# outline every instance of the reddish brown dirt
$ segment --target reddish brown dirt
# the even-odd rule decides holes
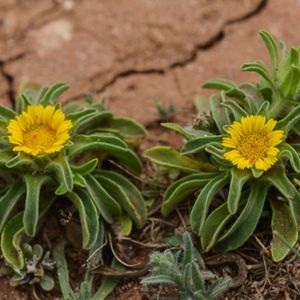
[[[185,0],[112,0],[108,1],[100,0],[0,0],[0,98],[2,103],[12,105],[19,85],[25,80],[37,81],[47,85],[59,80],[69,82],[72,87],[61,100],[68,101],[90,94],[98,97],[107,96],[111,107],[115,113],[131,116],[145,123],[153,122],[157,117],[157,112],[153,104],[152,97],[156,98],[167,104],[174,103],[178,108],[177,122],[188,123],[193,121],[192,100],[196,94],[209,95],[208,91],[201,90],[201,84],[206,80],[217,77],[230,79],[239,82],[256,79],[253,74],[241,73],[239,67],[241,63],[257,59],[267,59],[266,52],[258,35],[258,30],[266,29],[278,39],[284,39],[289,46],[299,44],[300,38],[297,30],[300,17],[300,0],[294,0]],[[166,130],[156,129],[151,131],[148,141],[143,147],[154,143],[178,145],[181,139],[174,135],[169,135]],[[22,295],[9,289],[6,280],[0,279],[0,299],[22,299]]]
[[[299,37],[296,28],[300,14],[300,4],[298,0],[253,0],[249,1],[229,0],[224,1],[194,0],[185,1],[177,0],[154,1],[150,0],[125,0],[97,1],[50,0],[36,1],[0,0],[0,95],[5,102],[9,98],[11,102],[19,84],[25,80],[38,81],[47,84],[60,80],[69,82],[72,87],[62,100],[69,100],[88,94],[108,97],[112,108],[117,113],[129,115],[145,122],[153,120],[157,115],[151,98],[155,97],[166,103],[174,102],[180,110],[189,110],[192,106],[192,99],[195,94],[203,93],[200,87],[205,80],[215,77],[223,77],[240,81],[255,78],[250,74],[242,74],[239,69],[241,62],[267,57],[257,33],[259,29],[266,29],[279,39],[284,39],[290,46],[299,44]]]

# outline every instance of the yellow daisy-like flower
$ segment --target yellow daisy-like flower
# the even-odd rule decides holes
[[[233,165],[236,165],[238,169],[242,169],[255,167],[256,169],[265,171],[275,164],[278,159],[279,149],[275,147],[282,142],[284,134],[283,130],[274,130],[277,122],[273,119],[266,120],[266,117],[259,115],[257,116],[252,115],[241,118],[240,122],[235,121],[226,132],[231,136],[223,138],[222,143],[223,147],[234,149],[224,153],[225,159],[231,161]]]
[[[70,139],[69,131],[73,126],[71,121],[65,119],[65,115],[62,110],[58,109],[51,105],[45,107],[41,105],[32,106],[28,106],[27,111],[25,111],[14,119],[9,122],[7,129],[9,134],[8,139],[11,144],[16,145],[12,150],[19,152],[23,152],[34,156],[54,153],[60,151],[64,146],[64,144]]]

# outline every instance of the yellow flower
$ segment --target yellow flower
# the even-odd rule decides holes
[[[16,145],[12,150],[19,152],[24,152],[33,156],[42,155],[58,152],[64,147],[64,144],[70,139],[69,131],[73,126],[71,121],[65,119],[65,115],[62,110],[58,109],[51,105],[45,107],[41,105],[34,106],[28,106],[27,111],[25,111],[14,119],[9,122],[7,129],[9,134],[8,139],[11,144]]]
[[[241,118],[240,122],[235,121],[226,132],[231,136],[223,138],[222,143],[223,147],[234,149],[224,153],[225,159],[231,161],[233,165],[236,165],[238,169],[242,169],[255,167],[256,169],[265,171],[275,164],[278,159],[279,149],[275,147],[282,142],[284,132],[281,130],[272,130],[275,128],[277,121],[270,119],[266,122],[266,117],[259,115],[257,116],[252,115]]]

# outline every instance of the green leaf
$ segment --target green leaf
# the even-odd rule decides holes
[[[75,156],[83,153],[89,151],[101,150],[111,156],[115,157],[131,171],[138,174],[141,172],[142,168],[141,162],[135,152],[130,149],[121,139],[111,134],[103,133],[97,133],[89,136],[85,135],[78,135],[74,140],[74,145],[70,146],[69,151],[69,156]]]
[[[286,143],[282,143],[284,144],[279,145],[280,154],[278,159],[285,158],[289,160],[292,167],[295,171],[295,172],[300,173],[300,160],[299,155],[295,149],[290,145]]]
[[[146,285],[147,284],[152,284],[150,285],[159,284],[167,284],[171,285],[176,286],[176,282],[173,280],[171,276],[167,275],[152,275],[154,276],[149,276],[142,279],[141,283]]]
[[[254,167],[252,167],[251,170],[252,175],[254,178],[258,178],[262,176],[264,173],[264,171],[262,170],[258,170]]]
[[[37,166],[33,159],[32,159],[20,152],[18,154],[13,156],[12,158],[7,160],[5,164],[6,167],[11,169],[14,168],[14,169],[18,168],[23,170],[24,168],[29,169],[27,168],[33,169],[37,168]]]
[[[227,207],[227,203],[225,202],[211,213],[206,220],[203,226],[202,231],[200,236],[202,248],[207,252],[214,246],[217,241],[220,234],[229,220],[230,220],[232,216],[228,210]]]
[[[216,195],[228,182],[228,175],[224,173],[218,176],[217,176],[209,181],[202,190],[198,196],[190,214],[190,222],[192,230],[196,233],[200,234],[208,212],[210,205],[212,201]]]
[[[21,248],[23,240],[26,236],[25,232],[23,218],[24,220],[24,212],[20,212],[8,221],[8,222],[4,227],[1,237],[1,250],[3,255],[8,263],[15,269],[21,270],[24,266],[24,256],[23,252]],[[53,198],[49,198],[46,194],[45,196],[39,210],[40,219],[43,217],[53,202]]]
[[[1,232],[12,211],[20,198],[25,191],[25,187],[23,183],[19,181],[11,185],[6,192],[0,199],[0,232]]]
[[[299,192],[293,184],[288,178],[285,172],[285,169],[281,168],[283,169],[277,169],[272,172],[270,172],[266,178],[284,197],[290,201],[290,205],[293,210],[296,217],[298,223],[300,223],[300,194]]]
[[[74,130],[75,131],[79,133],[91,132],[93,131],[102,124],[112,118],[112,113],[109,111],[103,111],[99,112],[95,112],[97,113],[87,115],[84,119],[82,119],[76,123]]]
[[[73,174],[69,164],[69,160],[68,156],[63,153],[64,154],[60,155],[54,159],[52,159],[48,166],[48,169],[52,170],[56,173],[57,179],[59,186],[55,192],[56,195],[62,195],[73,190]]]
[[[209,134],[210,134],[209,132],[205,132],[200,130],[198,130],[191,128],[184,128],[178,124],[176,123],[161,123],[161,126],[172,130],[180,134],[185,138],[188,140],[189,140],[198,136],[198,135]]]
[[[181,282],[183,286],[183,291],[184,289],[183,295],[193,295],[193,288],[194,290],[192,274],[191,263],[187,263],[189,264],[185,265],[182,273],[183,273],[181,277]],[[182,297],[185,298],[185,296]]]
[[[25,181],[26,187],[26,192],[25,209],[23,218],[24,228],[27,235],[32,237],[35,236],[37,230],[37,226],[39,218],[39,210],[40,196],[40,192],[42,187],[49,178],[50,177],[38,175],[28,175],[28,174],[23,177]]]
[[[202,114],[206,115],[209,114],[210,110],[210,105],[208,100],[207,97],[200,95],[195,95],[193,99],[194,105],[197,113],[202,115]]]
[[[248,115],[246,111],[236,102],[232,100],[225,100],[221,105],[229,109],[233,114],[236,121],[240,120],[243,116],[244,117]]]
[[[65,299],[75,299],[75,295],[70,285],[70,281],[69,277],[68,268],[65,256],[64,254],[65,242],[61,242],[54,248],[53,253],[53,257],[56,263],[57,273],[58,279],[60,286],[61,291],[64,298]]]
[[[203,277],[200,269],[198,265],[194,260],[192,263],[191,261],[191,277],[196,290],[200,290],[204,291],[205,289],[205,282],[204,275]]]
[[[0,150],[0,167],[2,168],[6,168],[6,165],[7,161],[11,160],[12,158],[16,156],[12,151]]]
[[[215,167],[211,164],[206,162],[202,162],[198,160],[192,159],[186,156],[181,155],[179,152],[167,146],[157,146],[152,148],[145,151],[143,155],[153,162],[161,166],[165,167],[179,170],[183,172],[190,173],[195,173],[201,171],[216,171]]]
[[[66,84],[61,82],[58,82],[47,88],[45,92],[40,100],[40,104],[44,105],[45,106],[51,104],[53,104],[54,99],[55,100],[64,92],[69,88],[69,85]]]
[[[275,230],[274,232],[273,230],[273,235],[276,237],[280,240],[281,240],[284,245],[289,248],[292,253],[298,258],[300,258],[300,252],[295,248],[281,235]]]
[[[235,98],[241,102],[244,105],[248,106],[249,104],[247,100],[246,95],[242,90],[237,87],[234,88],[225,92],[225,95],[229,97]]]
[[[4,118],[5,120],[9,120],[15,118],[17,114],[16,113],[16,112],[5,106],[0,104],[0,116]]]
[[[128,180],[124,177],[112,171],[98,170],[95,176],[100,183],[119,203],[124,210],[131,217],[135,224],[138,229],[142,228],[146,221],[147,217],[147,212],[145,202],[142,195],[135,185],[134,185]]]
[[[84,188],[86,187],[87,183],[84,177],[78,173],[73,173],[73,180],[74,186],[78,186]]]
[[[75,172],[80,174],[84,176],[85,175],[87,175],[94,171],[98,164],[98,158],[93,158],[95,159],[91,159],[84,163],[80,165],[71,165],[71,169]]]
[[[55,284],[54,279],[48,275],[44,275],[41,279],[39,283],[39,284],[44,291],[50,291],[54,288]]]
[[[278,74],[279,81],[282,82],[290,70],[292,65],[293,65],[297,66],[299,63],[299,53],[297,48],[291,48],[288,56],[281,65]]]
[[[232,81],[220,79],[214,79],[216,80],[212,80],[205,82],[202,86],[203,88],[217,90],[222,90],[226,91],[232,89],[236,87],[235,83],[232,82]]]
[[[5,226],[1,235],[1,250],[4,257],[7,263],[8,263],[15,269],[21,270],[24,266],[24,256],[21,247],[21,240],[25,234],[23,224],[23,212],[16,215],[11,219],[9,221]]]
[[[101,285],[100,287],[91,299],[92,300],[103,300],[107,299],[107,296],[111,294],[111,293],[119,282],[119,279],[107,277],[104,277],[101,283]],[[114,259],[111,265],[114,269],[120,272],[124,271],[124,267],[118,262]]]
[[[260,217],[262,213],[269,186],[266,182],[262,181],[254,181],[251,186],[251,190],[245,206],[236,220],[229,228],[226,232],[218,241],[216,248],[223,251],[230,251],[236,249],[244,244],[249,238],[253,233],[259,221]]]
[[[295,95],[300,81],[300,68],[294,65],[292,65],[286,76],[282,82],[280,86],[280,90],[281,89],[284,96],[284,97],[291,98]]]
[[[212,97],[211,95],[210,101],[211,111],[213,119],[220,133],[225,133],[224,126],[232,123],[228,115],[225,110],[221,105],[222,102],[220,97],[213,95]]]
[[[20,104],[20,110],[19,110],[20,112],[25,111],[26,111],[28,106],[32,105],[31,101],[27,96],[26,94],[22,94],[18,97],[20,98],[19,102],[20,100],[19,106]]]
[[[213,178],[218,175],[215,173],[197,173],[199,174],[189,175],[184,177],[176,181],[170,185],[167,189],[164,194],[162,206],[162,212],[163,216],[167,216],[183,201],[190,195],[201,188],[201,187],[205,185]]]
[[[193,261],[193,243],[190,234],[185,233],[183,236],[183,243],[184,251],[183,258],[182,262],[184,268],[185,267],[190,263]]]
[[[126,117],[112,117],[103,128],[103,125],[99,130],[105,129],[105,128],[109,130],[115,131],[128,143],[135,146],[140,144],[142,140],[146,137],[147,133],[147,132],[143,125],[139,123],[133,119]]]
[[[259,33],[265,44],[268,50],[270,57],[271,57],[272,65],[274,72],[278,69],[278,54],[276,45],[273,39],[269,33],[265,31],[260,31]]]
[[[113,226],[114,231],[116,232],[117,236],[129,236],[132,230],[132,221],[128,215],[127,214],[123,214],[123,215],[116,217]]]
[[[210,136],[203,136],[195,138],[185,143],[181,150],[181,154],[185,155],[190,154],[198,153],[202,151],[211,143],[216,142],[220,142],[222,138],[222,136],[220,135],[214,135]]]
[[[272,79],[265,66],[260,62],[254,62],[252,63],[247,63],[242,65],[242,71],[251,72],[255,72],[259,74],[263,79],[267,81],[274,90],[276,90],[276,88]]]
[[[91,199],[89,195],[86,191],[78,189],[76,192],[70,192],[66,194],[67,196],[72,202],[78,211],[80,217],[82,232],[82,240],[83,238],[82,247],[85,249],[90,249],[96,241],[99,230],[99,225],[97,211],[92,199]]]
[[[244,185],[251,176],[251,173],[247,171],[239,170],[236,168],[232,168],[231,173],[231,179],[227,200],[228,210],[231,214],[235,214],[237,211],[241,195],[241,192]]]
[[[275,199],[271,199],[270,201],[272,209],[273,214],[272,215],[272,230],[278,232],[290,245],[294,246],[298,239],[298,233],[297,222],[295,218],[294,214],[290,207],[288,203]],[[290,251],[290,248],[285,245],[276,235],[273,235],[273,239],[271,243],[271,252],[273,260],[276,262],[282,261],[287,255]]]
[[[270,103],[269,101],[264,101],[260,107],[259,108],[256,114],[257,115],[263,115],[267,117],[269,117],[269,113]]]
[[[208,299],[214,299],[229,288],[232,279],[227,277],[223,278],[220,278],[215,281],[209,288],[209,289],[208,293],[210,298]]]
[[[217,158],[221,160],[224,160],[224,153],[227,151],[223,148],[217,147],[221,145],[218,143],[211,143],[210,145],[205,148],[205,150],[206,152],[211,154],[215,156]]]
[[[278,122],[276,127],[279,129],[283,130],[285,133],[286,134],[291,130],[296,123],[299,122],[300,118],[300,105],[298,105],[292,110],[282,119],[279,121]]]
[[[67,113],[67,119],[71,120],[74,123],[80,123],[82,119],[83,120],[90,117],[91,115],[95,115],[97,112],[97,110],[93,108],[87,108],[85,107],[79,111],[71,112],[72,113]]]
[[[113,223],[114,221],[114,217],[119,216],[122,214],[122,210],[120,206],[116,201],[106,190],[95,178],[94,176],[90,175],[86,175],[85,180],[86,178],[87,185],[86,187],[93,200],[94,203],[98,210],[105,220],[109,223]]]

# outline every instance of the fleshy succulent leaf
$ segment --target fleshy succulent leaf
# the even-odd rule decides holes
[[[111,171],[97,170],[95,177],[104,188],[117,200],[124,211],[131,217],[135,224],[138,229],[142,228],[146,221],[147,215],[146,207],[145,202],[142,195],[135,185],[134,185],[128,180],[124,176],[120,175],[115,172]]]
[[[222,137],[223,136],[217,135],[205,136],[205,135],[193,139],[184,144],[184,145],[181,150],[181,154],[184,155],[198,153],[204,150],[209,144],[209,143],[216,142],[220,142]]]
[[[218,241],[216,248],[225,251],[230,251],[235,249],[239,247],[245,243],[253,233],[256,227],[261,216],[268,190],[269,186],[266,182],[262,181],[252,183],[250,193],[245,205],[240,214],[233,224],[230,226],[226,232]]]
[[[24,267],[24,256],[21,247],[21,240],[25,233],[23,223],[23,212],[16,214],[12,219],[11,218],[5,226],[1,235],[1,250],[3,255],[8,263],[14,268],[20,270]]]
[[[112,113],[108,111],[103,111],[99,112],[95,112],[97,113],[87,115],[86,117],[79,122],[76,123],[79,125],[76,125],[74,130],[79,133],[94,131],[96,128],[101,126],[101,123],[105,123],[107,121],[112,118]]]
[[[124,141],[112,134],[104,133],[96,133],[98,134],[86,135],[78,135],[74,140],[74,145],[70,146],[69,151],[69,156],[75,156],[87,151],[94,151],[98,150],[107,153],[107,154],[116,158],[128,168],[129,170],[139,174],[142,168],[141,162],[135,152],[130,149]]]
[[[224,126],[230,124],[231,122],[229,116],[221,105],[222,102],[220,97],[213,95],[210,99],[211,112],[213,117],[213,119],[220,133],[225,133]]]
[[[26,194],[25,209],[23,219],[24,227],[25,231],[28,236],[33,236],[36,234],[39,215],[40,192],[42,187],[49,178],[48,176],[36,175],[28,175],[28,174],[24,176],[24,180],[26,185]]]
[[[298,233],[297,222],[293,212],[289,204],[279,200],[275,199],[271,199],[270,201],[272,209],[272,230],[278,232],[290,245],[294,246],[298,239]],[[271,243],[271,251],[273,260],[276,262],[282,261],[290,251],[290,248],[285,245],[275,234]]]
[[[62,195],[73,190],[73,176],[71,168],[69,162],[68,158],[66,155],[62,154],[63,155],[60,155],[54,159],[52,159],[48,166],[49,169],[54,171],[56,173],[57,179],[59,186],[55,192],[58,195]]]
[[[290,163],[295,172],[300,173],[300,160],[299,155],[295,149],[290,145],[286,143],[283,143],[283,144],[279,146],[280,152],[280,158],[286,158]]]
[[[198,136],[199,135],[207,134],[210,135],[210,134],[211,133],[198,130],[191,128],[185,128],[176,123],[172,123],[168,122],[170,123],[161,123],[161,126],[172,130],[178,133],[188,140],[189,140]]]
[[[119,216],[122,214],[122,209],[121,207],[116,201],[106,190],[95,178],[94,176],[90,175],[86,175],[85,180],[86,178],[87,185],[86,187],[97,208],[99,212],[108,223],[113,223],[114,221],[114,217]]]
[[[195,173],[201,171],[207,171],[207,172],[216,170],[214,166],[207,162],[201,162],[200,160],[196,160],[180,154],[179,152],[175,150],[170,147],[164,146],[157,146],[152,148],[145,151],[144,154],[147,158],[159,165],[165,167],[179,170],[186,173]]]
[[[93,201],[90,196],[87,192],[78,188],[76,192],[70,192],[66,194],[67,196],[72,202],[78,211],[80,217],[82,232],[82,245],[84,249],[90,249],[94,244],[97,238],[99,227],[98,216],[96,208]]]
[[[221,174],[208,182],[201,191],[197,198],[195,203],[193,206],[190,216],[190,221],[192,230],[198,234],[201,232],[204,223],[211,203],[214,198],[219,191],[224,187],[224,185],[228,183],[228,175]]]
[[[65,83],[59,82],[60,83],[56,83],[46,89],[45,92],[40,100],[40,104],[45,105],[52,104],[54,100],[55,100],[70,87],[66,84]]]
[[[251,173],[248,171],[239,170],[235,168],[231,168],[231,178],[228,195],[227,199],[228,211],[233,214],[235,214],[236,213],[238,208],[241,195],[241,193],[243,186],[251,176]]]
[[[202,86],[203,88],[217,90],[223,91],[222,90],[226,91],[232,89],[236,87],[235,83],[231,81],[222,79],[214,79],[216,80],[212,80],[205,82]]]
[[[265,31],[260,31],[259,33],[264,42],[267,49],[271,58],[273,70],[275,72],[278,68],[278,54],[277,47],[273,39],[269,33]]]
[[[25,186],[22,182],[18,181],[10,186],[6,192],[0,199],[0,232],[1,232],[12,211],[16,205],[20,197],[24,194],[25,190]]]
[[[202,248],[207,252],[208,251],[215,245],[218,239],[220,234],[229,220],[233,217],[232,216],[228,210],[227,205],[227,203],[225,202],[211,213],[206,220],[203,226],[202,231],[200,236]]]
[[[203,186],[207,184],[215,175],[215,173],[198,173],[200,174],[190,175],[176,181],[170,185],[164,194],[162,206],[162,212],[163,216],[167,216],[183,201],[190,195],[194,192],[198,190]]]

